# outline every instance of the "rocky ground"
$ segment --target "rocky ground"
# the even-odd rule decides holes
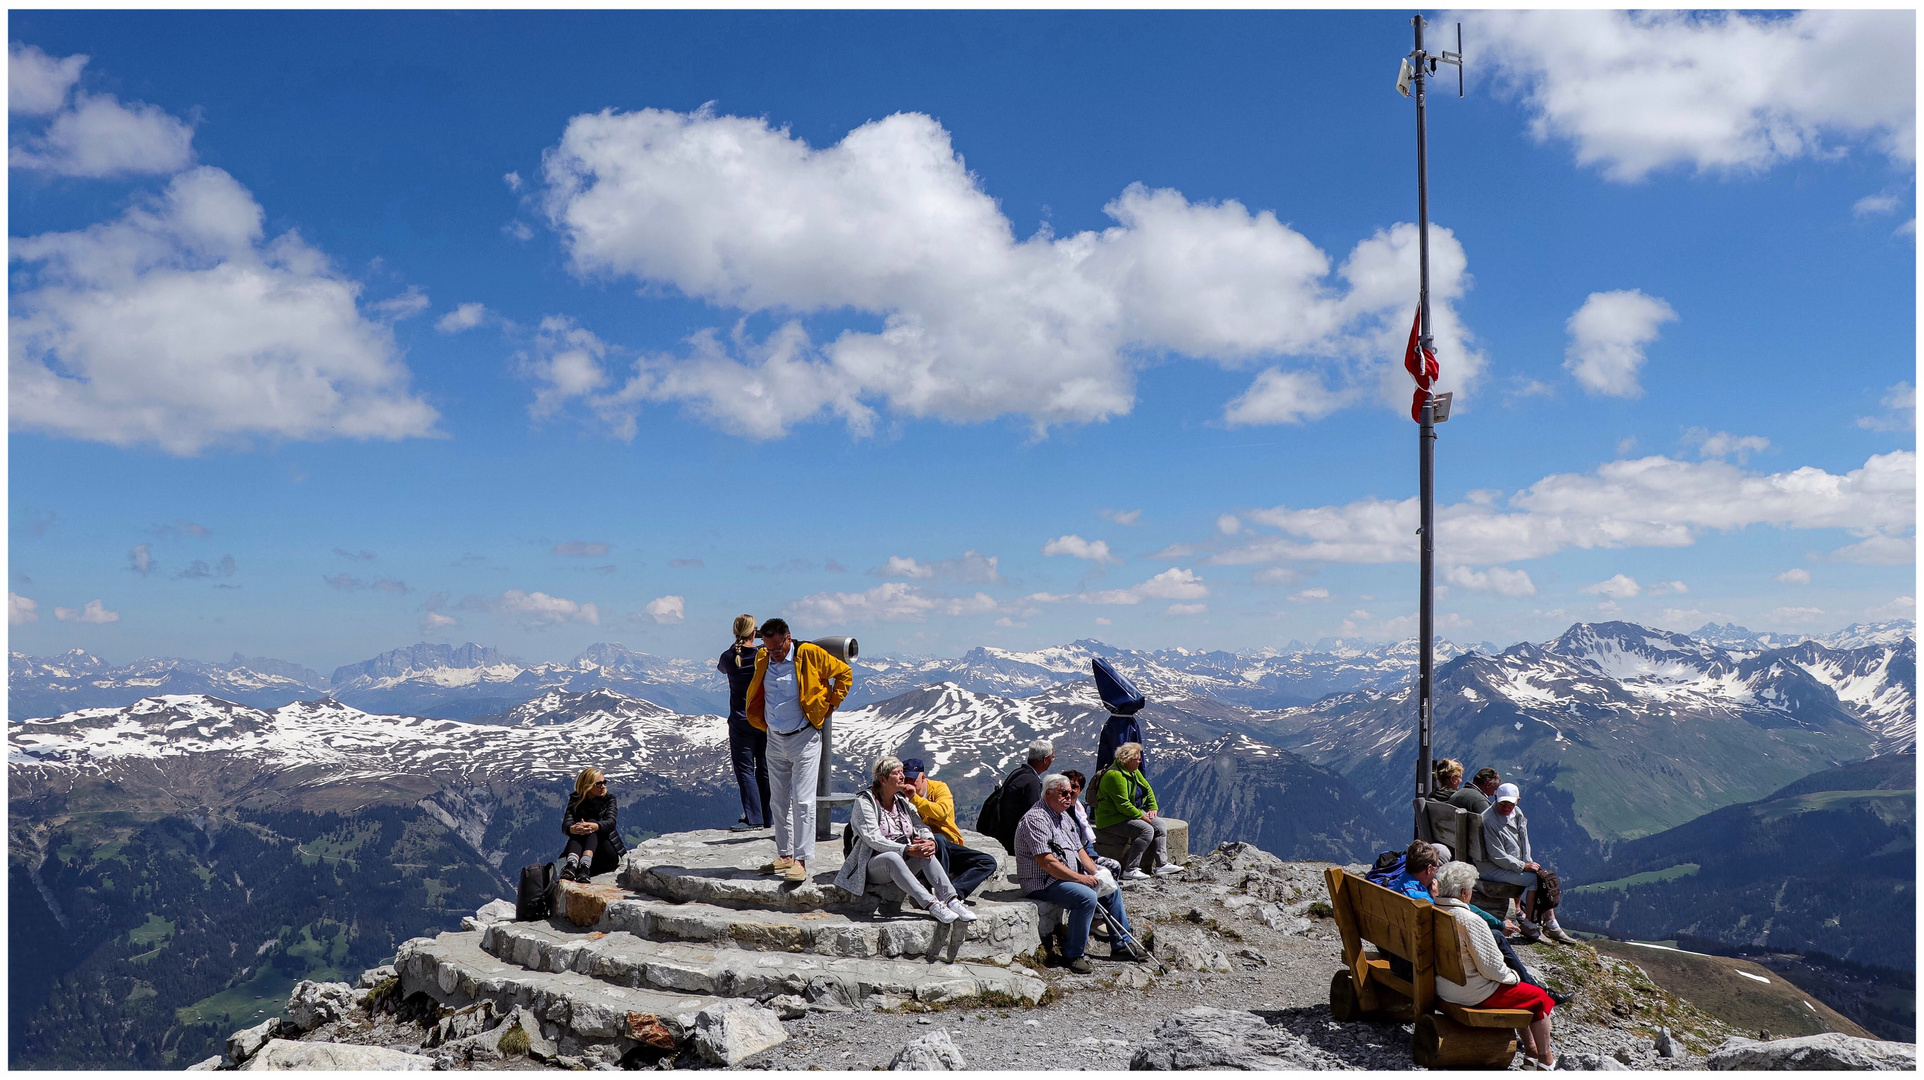
[[[926,1066],[989,1069],[1262,1068],[1411,1069],[1410,1026],[1390,1020],[1337,1024],[1327,1005],[1330,980],[1340,965],[1340,937],[1327,912],[1322,863],[1285,862],[1246,844],[1225,844],[1171,877],[1131,884],[1124,901],[1139,936],[1153,940],[1154,963],[1108,961],[1108,948],[1092,942],[1095,973],[1080,976],[1019,954],[1016,967],[1042,980],[1041,1002],[990,993],[891,993],[869,980],[857,1000],[823,989],[806,944],[755,953],[761,969],[803,970],[808,992],[777,994],[773,977],[733,969],[717,983],[710,966],[619,968],[621,932],[555,929],[539,942],[525,936],[547,924],[504,923],[499,937],[485,926],[501,909],[476,913],[485,946],[523,968],[464,944],[462,964],[494,963],[489,970],[423,967],[427,938],[403,947],[399,967],[367,972],[360,988],[301,984],[286,1018],[234,1036],[226,1058],[199,1067],[312,1067],[472,1069],[631,1068],[886,1069],[906,1057]],[[1756,1068],[1761,1046],[1781,1057],[1848,1067],[1915,1066],[1914,1046],[1857,1040],[1811,1047],[1742,1043],[1726,1026],[1658,987],[1635,965],[1583,946],[1521,945],[1524,961],[1576,999],[1556,1014],[1554,1037],[1567,1069],[1701,1069],[1741,1058]],[[621,1013],[622,1004],[596,1007],[594,994],[648,994],[663,984],[703,998],[680,997],[686,1015]],[[885,975],[892,968],[939,974],[964,967],[897,957],[864,961]],[[617,1038],[595,1039],[586,1015],[594,1007],[612,1008]],[[353,1059],[354,1047],[409,1056]],[[512,979],[564,980],[560,990]],[[482,1000],[505,979],[520,988]],[[829,915],[798,913],[783,918],[825,920]],[[731,964],[749,954],[730,945]],[[602,927],[621,922],[613,908]]]

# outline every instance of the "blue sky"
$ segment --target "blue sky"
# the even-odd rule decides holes
[[[734,613],[785,614],[803,633],[857,632],[870,650],[952,654],[977,644],[1027,648],[1092,635],[1124,646],[1251,649],[1332,635],[1385,639],[1413,633],[1415,440],[1399,353],[1414,303],[1412,107],[1391,85],[1410,36],[1401,13],[14,13],[10,22],[10,647],[18,652],[292,658],[324,669],[415,640],[483,641],[531,659],[564,659],[595,640],[690,657],[718,650]],[[1431,98],[1432,233],[1442,368],[1459,404],[1437,447],[1442,634],[1465,641],[1547,638],[1576,620],[1625,618],[1684,631],[1711,620],[1804,633],[1914,613],[1915,269],[1912,15],[1815,12],[1764,19],[1496,13],[1469,21],[1470,96]]]

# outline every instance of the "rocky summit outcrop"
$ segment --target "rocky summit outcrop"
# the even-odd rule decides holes
[[[1835,1033],[1824,1034],[1769,1041],[1735,1038],[1710,1055],[1706,1062],[1708,1068],[1718,1070],[1838,1070],[1917,1071],[1916,1044],[1859,1038]]]
[[[854,898],[833,887],[841,844],[822,844],[807,882],[788,884],[759,869],[774,855],[768,834],[711,831],[665,835],[637,845],[617,873],[569,890],[555,919],[519,922],[494,901],[454,930],[405,942],[392,960],[347,983],[300,983],[285,1016],[233,1033],[224,1054],[195,1069],[469,1069],[698,1067],[947,1070],[1035,1069],[1044,1065],[1102,1069],[1410,1069],[1411,1025],[1393,1015],[1337,1024],[1326,1004],[1341,945],[1325,904],[1324,864],[1285,861],[1249,844],[1227,843],[1188,861],[1182,873],[1128,884],[1123,895],[1133,933],[1153,954],[1141,962],[1092,940],[1087,975],[1045,961],[1062,912],[1018,895],[1005,865],[976,896],[977,922],[945,925],[884,895]],[[1881,1068],[1914,1058],[1914,1049],[1836,1036],[1756,1044],[1658,987],[1634,964],[1582,947],[1519,946],[1544,981],[1576,994],[1554,1022],[1564,1069],[1763,1067]]]

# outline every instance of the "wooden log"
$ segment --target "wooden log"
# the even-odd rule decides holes
[[[1412,1039],[1412,1057],[1415,1064],[1428,1068],[1507,1068],[1513,1059],[1518,1047],[1515,1031],[1507,1029],[1471,1028],[1442,1016],[1431,1014],[1417,1018]]]
[[[1354,976],[1347,970],[1339,970],[1332,978],[1329,997],[1332,1016],[1336,1021],[1346,1023],[1363,1020],[1369,1016],[1372,1010],[1365,1008],[1357,992]]]

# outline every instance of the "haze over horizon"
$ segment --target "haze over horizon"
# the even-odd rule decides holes
[[[719,652],[733,614],[784,615],[804,634],[855,633],[871,655],[1042,647],[1092,637],[1120,647],[1252,650],[1332,636],[1397,641],[1414,633],[1416,443],[1400,356],[1415,298],[1412,107],[1391,85],[1410,36],[1404,13],[21,12],[10,19],[10,649],[37,655],[276,657],[330,670],[418,640],[483,643],[534,662],[570,658],[595,641],[694,659]],[[1438,443],[1438,635],[1457,642],[1547,640],[1573,623],[1619,619],[1686,633],[1709,621],[1807,635],[1915,614],[1914,14],[1815,11],[1754,16],[1502,11],[1465,15],[1469,95],[1431,98],[1432,240],[1441,365],[1458,404]]]

